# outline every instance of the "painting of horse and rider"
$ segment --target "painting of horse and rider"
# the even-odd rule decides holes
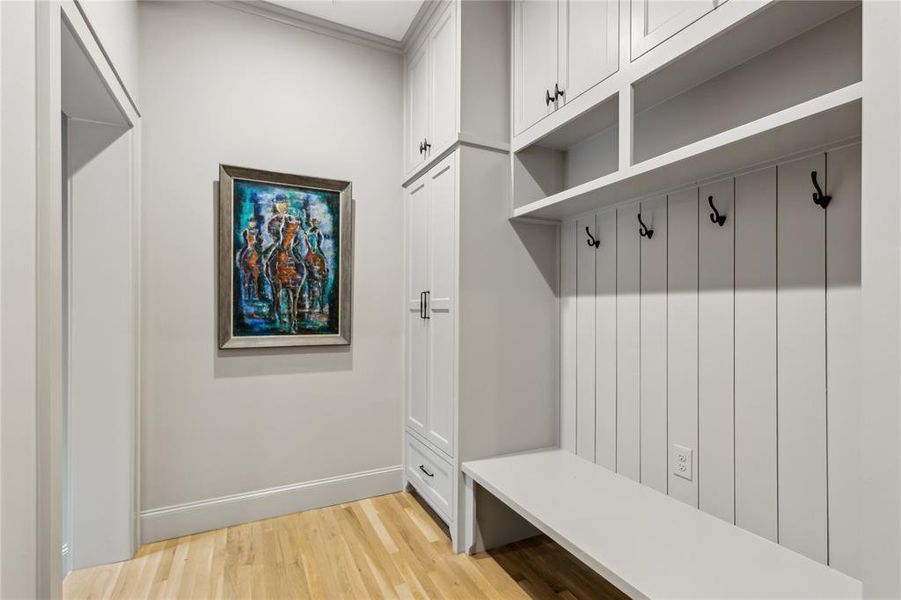
[[[244,347],[347,344],[350,340],[351,222],[351,186],[349,182],[291,175],[220,165],[220,348]]]

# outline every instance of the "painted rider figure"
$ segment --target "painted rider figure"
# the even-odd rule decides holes
[[[262,255],[262,242],[258,226],[258,222],[255,216],[251,216],[247,223],[247,227],[241,233],[244,245],[236,257],[241,275],[242,292],[246,301],[254,302],[260,299],[260,278],[262,271],[261,261]]]
[[[298,231],[302,223],[288,212],[288,197],[284,194],[279,194],[275,200],[275,214],[267,220],[266,229],[273,242],[265,253],[266,276],[272,289],[271,316],[278,324],[285,323],[292,331],[297,326],[296,316],[301,289],[306,278],[306,273],[299,244],[301,240]],[[286,293],[287,308],[282,309],[282,292]]]

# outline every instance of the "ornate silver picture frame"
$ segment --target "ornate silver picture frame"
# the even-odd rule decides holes
[[[350,344],[353,266],[352,186],[350,182],[279,173],[220,164],[219,191],[219,257],[218,282],[219,348],[241,348],[328,345]]]

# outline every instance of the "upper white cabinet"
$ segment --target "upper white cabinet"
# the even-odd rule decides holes
[[[517,133],[551,113],[555,108],[554,86],[557,82],[558,4],[557,0],[529,0],[516,2],[514,9],[515,13],[516,81],[515,101],[516,129]]]
[[[429,157],[443,148],[453,136],[457,128],[455,103],[456,87],[456,51],[455,4],[444,5],[440,15],[421,41],[406,57],[406,168],[408,172],[423,164]]]
[[[520,133],[617,71],[619,59],[619,2],[615,0],[517,0],[514,5],[514,99],[515,133]]]
[[[425,160],[426,155],[425,148],[430,122],[430,74],[429,45],[426,41],[418,47],[410,56],[406,68],[407,135],[406,162],[408,169],[413,168]]]
[[[426,138],[431,150],[445,147],[455,139],[457,128],[457,117],[456,102],[457,90],[455,9],[451,6],[442,15],[429,34],[429,53],[431,72],[431,83],[429,92],[431,112],[431,123]]]
[[[695,21],[716,7],[716,0],[631,0],[631,60],[636,59]]]
[[[470,139],[481,145],[501,149],[509,142],[509,102],[505,83],[509,81],[508,38],[497,33],[506,31],[509,18],[507,7],[503,2],[445,1],[426,3],[419,24],[415,26],[405,49],[404,178],[408,184],[428,168],[459,140]]]
[[[619,1],[607,1],[565,0],[558,2],[559,10],[559,29],[560,33],[558,63],[560,86],[564,91],[562,101],[570,101],[617,71],[619,59]]]

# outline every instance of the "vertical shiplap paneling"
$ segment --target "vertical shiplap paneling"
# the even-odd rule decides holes
[[[676,476],[668,469],[669,495],[693,506],[698,504],[697,488],[698,386],[698,188],[688,190],[668,195],[668,250],[667,349],[668,437],[670,456],[673,443],[693,449],[693,476],[691,480]]]
[[[734,229],[735,217],[733,204],[734,178],[700,187],[699,193],[699,234],[698,374],[699,396],[698,488],[700,509],[729,522],[734,522],[734,335]],[[718,212],[727,217],[723,227],[711,221],[708,199],[711,195]]]
[[[859,577],[859,484],[860,146],[855,145],[704,186],[593,215],[599,249],[589,247],[584,229],[592,219],[563,224],[561,288],[563,387],[562,446],[755,533]],[[694,481],[674,477],[667,458],[674,443],[695,449]],[[810,173],[815,170],[834,200],[826,211],[812,203]],[[711,222],[707,197],[712,195],[718,210],[728,218],[723,228]],[[651,241],[638,236],[638,209],[655,233]]]
[[[737,177],[735,183],[735,490],[735,524],[773,541],[777,541],[776,370],[776,290],[777,250],[776,235],[777,221],[776,168],[772,167]]]
[[[778,452],[779,540],[781,544],[823,563],[827,558],[826,420],[825,277],[825,211],[812,202],[810,172],[817,171],[821,183],[825,178],[825,155],[818,155],[778,166],[778,321],[777,332],[778,372]]]
[[[641,471],[641,482],[664,493],[667,492],[667,321],[667,200],[665,195],[641,202],[641,215],[644,222],[654,232],[652,237],[641,237],[640,337]]]
[[[826,161],[826,193],[833,195],[826,214],[827,417],[829,562],[831,566],[856,578],[860,578],[859,493],[861,487],[859,413],[860,384],[859,375],[860,348],[861,218],[860,210],[861,190],[860,144],[827,153]]]
[[[596,379],[595,395],[596,401],[595,462],[612,470],[616,470],[616,405],[617,359],[616,355],[617,313],[616,301],[617,283],[616,277],[617,261],[617,219],[615,210],[607,210],[597,214],[598,238],[600,242],[596,255],[596,365],[595,369]]]
[[[576,221],[568,221],[561,225],[561,272],[560,276],[561,350],[560,429],[560,445],[562,449],[572,452],[576,452],[576,349],[577,309],[576,270],[577,266],[576,249]]]
[[[595,214],[578,219],[576,233],[577,277],[577,324],[576,337],[577,341],[576,428],[576,447],[578,455],[593,461],[595,454],[595,287],[596,248],[588,243],[588,232],[597,236]]]
[[[640,328],[640,242],[637,218],[640,206],[637,202],[617,209],[617,364],[617,472],[638,482],[640,476],[640,352],[639,348]]]

